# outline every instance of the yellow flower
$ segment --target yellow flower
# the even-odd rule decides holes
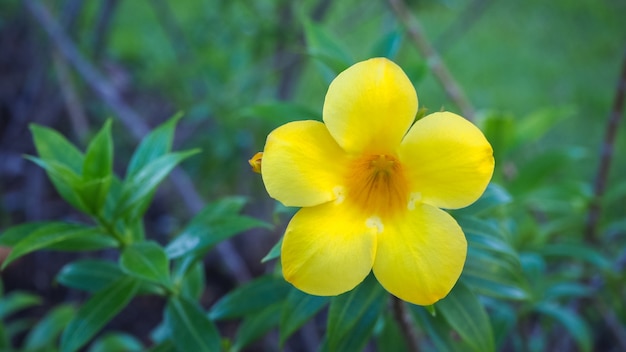
[[[287,226],[282,245],[281,260],[285,279],[299,289],[313,295],[337,295],[350,290],[364,280],[371,270],[384,288],[401,299],[419,305],[429,305],[446,296],[461,275],[467,251],[467,244],[462,230],[454,219],[440,208],[454,209],[468,206],[480,197],[492,176],[494,165],[492,148],[479,129],[463,118],[450,112],[432,113],[413,124],[418,107],[418,99],[411,82],[399,66],[385,58],[375,58],[355,64],[337,76],[328,89],[323,109],[323,123],[316,121],[298,121],[283,125],[269,134],[262,157],[262,178],[269,195],[287,206],[301,207]]]

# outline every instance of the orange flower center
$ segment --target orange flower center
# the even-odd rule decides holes
[[[387,217],[391,214],[407,207],[409,194],[409,190],[408,183],[401,164],[395,156],[386,154],[374,154],[361,157],[354,160],[349,170],[347,182],[347,195],[346,200],[353,202],[368,215]]]

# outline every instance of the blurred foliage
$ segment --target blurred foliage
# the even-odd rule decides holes
[[[333,77],[350,64],[374,56],[387,56],[403,67],[413,82],[426,111],[455,110],[385,2],[333,1],[63,1],[48,4],[87,59],[96,65],[149,124],[157,127],[131,152],[132,141],[121,122],[108,120],[112,111],[87,90],[88,85],[79,74],[70,74],[89,120],[87,136],[68,124],[65,110],[57,121],[30,125],[37,156],[25,157],[43,168],[60,197],[80,213],[81,222],[63,218],[15,224],[8,206],[2,205],[0,245],[13,248],[1,265],[7,269],[41,250],[87,252],[91,255],[67,262],[55,276],[55,283],[87,294],[81,306],[64,302],[39,315],[31,311],[47,299],[44,294],[14,290],[0,294],[0,350],[73,351],[88,345],[88,351],[136,350],[169,351],[202,351],[284,347],[296,350],[314,340],[322,351],[358,350],[373,345],[379,350],[409,350],[400,327],[390,308],[392,298],[371,277],[354,290],[338,297],[315,297],[304,294],[285,283],[276,267],[280,243],[263,259],[262,275],[208,302],[203,298],[209,269],[203,259],[221,242],[252,228],[273,229],[270,241],[277,241],[292,210],[264,201],[261,179],[248,171],[247,158],[262,147],[268,132],[287,121],[320,118],[325,91]],[[567,350],[621,350],[626,339],[625,275],[626,251],[626,137],[621,126],[596,237],[585,236],[585,225],[602,143],[602,133],[613,98],[626,32],[622,26],[626,3],[607,1],[550,1],[432,0],[407,2],[480,113],[476,122],[494,147],[496,170],[493,181],[481,199],[470,207],[452,212],[468,238],[468,258],[460,280],[448,297],[430,307],[410,306],[408,311],[423,350],[522,351]],[[172,206],[167,211],[183,217],[164,241],[146,231],[147,212],[155,201],[157,186],[182,162],[202,194],[213,200],[196,215],[184,220],[185,211]],[[139,296],[157,296],[165,302],[161,322],[155,322],[150,340],[105,327],[107,323]],[[9,33],[18,21],[37,26],[20,1],[0,3],[0,32]],[[38,70],[54,83],[60,73],[50,65],[53,50],[41,31],[30,39],[45,62]],[[11,115],[13,107],[4,102],[2,128],[19,120]],[[175,152],[173,146],[202,149]],[[104,251],[115,252],[114,258],[96,255]],[[0,56],[17,52],[7,45]],[[31,147],[15,153],[34,154]],[[38,122],[38,115],[26,119]]]

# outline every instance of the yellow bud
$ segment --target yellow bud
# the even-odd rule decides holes
[[[257,152],[252,158],[248,160],[249,163],[252,168],[253,171],[260,174],[261,172],[261,168],[263,152]]]

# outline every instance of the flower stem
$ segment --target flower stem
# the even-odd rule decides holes
[[[619,124],[623,114],[626,95],[626,52],[625,50],[622,66],[622,71],[617,83],[613,105],[606,127],[604,140],[600,152],[600,162],[598,168],[597,175],[594,184],[593,193],[587,218],[585,237],[588,242],[592,243],[597,240],[597,228],[601,213],[601,200],[604,194],[609,174],[612,157],[614,150],[615,139]]]
[[[395,319],[399,325],[401,331],[404,336],[410,351],[414,352],[418,352],[420,351],[418,338],[413,327],[413,323],[411,317],[408,312],[406,304],[400,299],[396,297],[392,297],[392,302],[393,314]]]

